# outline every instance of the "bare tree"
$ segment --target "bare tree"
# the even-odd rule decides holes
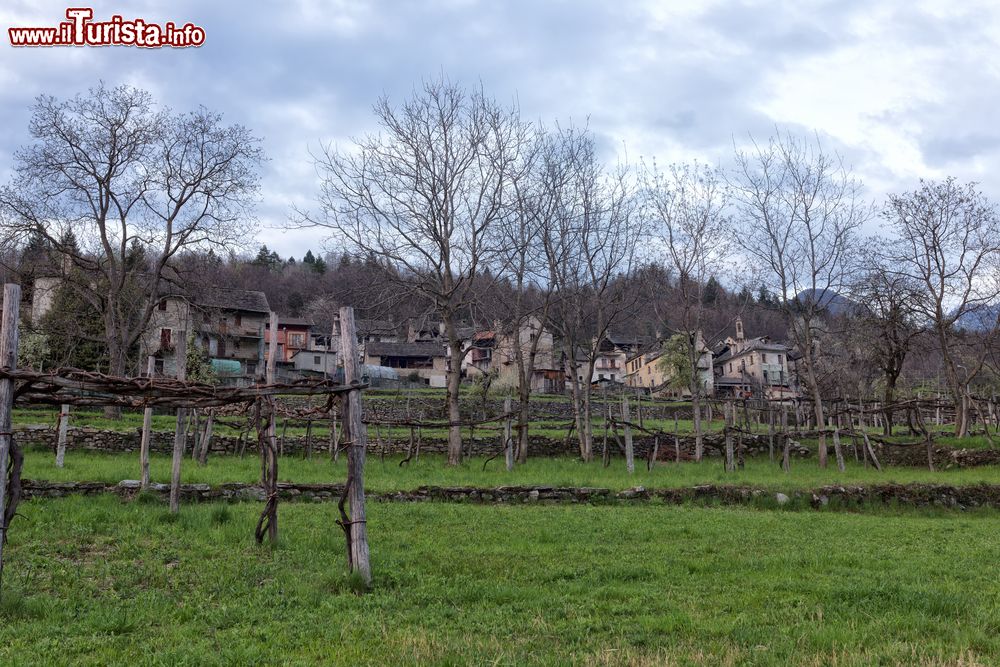
[[[819,140],[810,141],[779,135],[764,145],[754,142],[751,150],[736,152],[736,165],[730,180],[741,221],[736,237],[748,261],[762,270],[762,283],[778,297],[780,307],[786,311],[791,335],[800,355],[798,370],[812,401],[817,428],[825,428],[825,417],[817,369],[817,332],[823,321],[824,312],[838,294],[844,291],[851,282],[852,258],[857,230],[870,216],[870,206],[861,200],[861,184],[851,174],[839,156],[825,152]],[[821,431],[819,438],[819,465],[824,468],[827,463],[826,437]]]
[[[581,145],[575,132],[548,131],[538,128],[530,160],[530,167],[514,185],[515,205],[501,226],[501,274],[510,281],[510,290],[496,290],[494,296],[501,301],[511,330],[512,350],[517,373],[518,418],[517,422],[518,444],[517,451],[519,463],[527,462],[529,441],[528,432],[532,379],[542,352],[542,343],[548,340],[549,316],[556,294],[556,282],[549,279],[549,267],[545,241],[558,225],[561,216],[565,215],[568,198],[572,197],[574,168]],[[548,358],[549,368],[555,365],[555,359]]]
[[[239,245],[250,232],[249,209],[258,192],[258,168],[264,157],[257,138],[241,125],[223,125],[221,115],[203,108],[178,115],[165,108],[158,110],[149,93],[127,86],[107,88],[102,84],[85,95],[62,101],[46,95],[37,98],[29,128],[35,142],[20,149],[15,155],[15,178],[0,191],[3,238],[16,244],[31,235],[44,239],[59,259],[55,264],[65,281],[102,316],[112,375],[126,375],[131,350],[145,331],[176,257],[184,248]]]
[[[970,396],[967,386],[983,367],[990,347],[987,343],[998,334],[996,303],[1000,297],[1000,223],[995,206],[984,197],[973,182],[962,186],[951,177],[941,182],[923,182],[915,192],[891,196],[882,215],[897,239],[887,250],[888,263],[894,274],[919,284],[921,290],[920,313],[933,330],[942,359],[946,379],[956,405],[956,435],[961,438],[969,433]]]
[[[663,172],[653,163],[644,173],[644,191],[648,214],[653,225],[651,231],[662,262],[677,278],[674,293],[680,306],[671,313],[671,320],[679,324],[683,335],[686,369],[683,377],[687,378],[691,395],[695,437],[695,459],[701,461],[703,454],[703,436],[701,426],[701,401],[706,391],[702,365],[705,349],[703,329],[706,324],[706,287],[710,278],[724,271],[731,249],[733,233],[731,220],[726,212],[728,205],[728,188],[717,170],[699,164],[675,165]],[[713,372],[710,363],[707,373]]]
[[[486,97],[481,89],[469,91],[442,78],[425,82],[413,96],[398,107],[383,97],[373,108],[382,132],[355,140],[349,151],[326,146],[315,162],[322,179],[320,196],[321,216],[304,218],[306,223],[330,227],[336,239],[360,256],[372,256],[392,268],[401,292],[430,301],[443,324],[449,352],[447,383],[449,430],[448,464],[460,462],[462,449],[459,398],[463,345],[458,322],[473,295],[473,287],[483,268],[496,260],[496,223],[508,212],[511,181],[524,166],[523,153],[528,143],[529,127],[521,121],[516,106],[505,107]]]
[[[875,253],[867,253],[865,266],[851,292],[854,305],[848,315],[855,326],[851,327],[866,351],[866,355],[882,374],[882,396],[885,435],[891,435],[897,384],[914,341],[923,332],[917,320],[922,303],[922,291],[916,281],[889,268],[889,264]],[[878,241],[877,246],[884,247],[885,243]]]
[[[572,146],[566,154],[571,160],[570,186],[546,228],[543,237],[549,280],[557,292],[550,321],[562,340],[564,362],[570,385],[581,458],[589,462],[593,456],[591,381],[601,347],[607,340],[613,323],[636,303],[639,294],[626,279],[635,271],[644,224],[636,206],[636,190],[630,169],[623,165],[607,171],[597,159],[593,138],[589,133],[571,128],[562,130],[562,140]]]

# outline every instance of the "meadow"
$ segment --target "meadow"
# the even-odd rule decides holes
[[[1000,543],[1000,514],[879,510],[860,514],[679,506],[489,506],[375,503],[368,510],[375,587],[358,597],[345,574],[343,541],[332,504],[290,504],[281,509],[281,542],[275,547],[255,545],[250,534],[259,508],[253,503],[190,505],[173,519],[159,503],[76,497],[26,502],[10,536],[0,611],[0,664],[342,665],[675,665],[979,665],[1000,662],[1000,583],[993,565]]]
[[[173,516],[158,497],[142,494],[131,500],[107,496],[32,500],[22,503],[9,535],[0,601],[0,664],[333,665],[984,665],[1000,663],[1000,579],[993,564],[1000,545],[1000,512],[990,509],[903,508],[892,505],[812,509],[805,503],[718,506],[702,504],[491,505],[373,502],[367,508],[374,586],[362,596],[346,571],[343,539],[334,503],[281,503],[279,544],[258,546],[251,535],[261,507],[256,502],[186,504]],[[490,487],[508,485],[672,488],[705,484],[749,485],[772,491],[793,491],[821,486],[883,483],[1000,484],[1000,466],[930,470],[895,466],[880,472],[848,459],[846,471],[818,468],[815,458],[793,459],[789,474],[763,456],[749,457],[744,469],[726,473],[720,459],[647,466],[641,459],[630,476],[621,458],[586,464],[572,457],[533,458],[508,473],[502,461],[473,457],[449,468],[441,455],[427,453],[401,467],[402,456],[371,453],[366,468],[366,488],[378,493],[428,486]],[[56,468],[52,451],[28,446],[23,474],[29,480],[116,482],[139,477],[138,455],[69,449],[64,468]],[[246,457],[211,455],[204,467],[185,457],[181,474],[185,483],[256,482],[260,473],[259,458],[250,452]],[[346,464],[318,451],[310,460],[298,455],[281,456],[278,477],[285,482],[344,482]],[[152,481],[169,481],[170,456],[151,455]],[[17,411],[15,423],[43,423],[40,411]],[[77,421],[106,428],[99,413],[77,413]],[[128,414],[111,428],[138,428],[137,415]],[[173,430],[172,416],[156,416],[155,429]]]
[[[763,456],[748,458],[744,469],[726,473],[721,458],[713,457],[700,462],[658,463],[649,471],[644,460],[637,460],[635,474],[628,474],[623,459],[616,457],[606,469],[600,461],[584,463],[573,457],[535,457],[507,472],[501,459],[468,458],[460,466],[446,466],[443,455],[424,454],[418,459],[400,467],[401,455],[387,456],[383,459],[370,453],[366,464],[366,489],[383,492],[414,489],[420,486],[466,486],[489,487],[509,485],[582,486],[610,488],[614,491],[642,485],[648,489],[711,484],[749,485],[778,491],[812,488],[828,484],[923,483],[961,485],[985,483],[1000,484],[1000,466],[957,467],[934,471],[912,467],[889,467],[880,472],[848,459],[845,472],[839,472],[834,464],[820,470],[814,458],[793,460],[789,474]],[[54,456],[48,451],[30,448],[25,455],[23,478],[56,481],[96,481],[113,483],[139,477],[138,455],[69,450],[63,468],[55,467]],[[259,456],[250,452],[246,457],[211,455],[204,467],[187,457],[182,464],[183,483],[256,482],[260,474]],[[307,483],[344,482],[347,467],[343,456],[335,463],[324,453],[307,460],[299,456],[286,456],[279,459],[279,481]],[[152,481],[168,483],[170,478],[170,455],[152,454],[150,468]]]

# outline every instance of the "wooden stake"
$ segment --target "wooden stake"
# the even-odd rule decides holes
[[[10,379],[0,379],[0,581],[2,581],[3,563],[3,548],[6,542],[9,525],[8,517],[15,508],[20,492],[18,452],[11,433],[14,392],[14,382]],[[2,324],[0,328],[0,367],[11,370],[16,369],[18,341],[18,323],[21,292],[19,285],[7,282],[4,286],[3,297]],[[11,479],[8,479],[8,463],[13,458],[13,462]],[[10,506],[8,506],[8,492],[12,495]]]
[[[58,469],[64,467],[64,461],[67,444],[68,429],[70,413],[70,406],[64,403],[60,408],[57,449],[55,464]]]
[[[514,457],[512,435],[512,424],[509,416],[504,420],[504,436],[505,462],[507,471],[512,471],[514,467]],[[504,413],[508,415],[510,414],[512,407],[512,402],[510,397],[506,397],[504,401]]]
[[[199,462],[201,466],[206,464],[211,443],[211,439],[213,434],[214,418],[214,410],[210,409],[207,414],[205,427],[201,442],[199,457]]]
[[[732,417],[730,412],[733,412],[731,404],[727,401],[724,405],[724,428],[725,450],[725,460],[724,465],[727,472],[735,472],[733,444],[731,428]]]
[[[622,398],[622,412],[624,436],[625,448],[625,454],[627,471],[630,475],[634,473],[634,454],[632,436],[630,424],[630,416],[629,405],[627,396],[623,391]]]
[[[367,532],[364,481],[364,470],[366,454],[367,434],[363,423],[361,389],[354,389],[346,394],[344,400],[344,432],[347,443],[348,473],[345,494],[351,512],[347,520],[343,518],[343,498],[341,502],[342,524],[348,537],[348,558],[351,571],[361,577],[366,586],[370,586],[372,580]],[[362,375],[358,355],[355,321],[353,308],[344,307],[340,309],[341,345],[345,375],[345,384],[351,385],[360,384]]]
[[[143,422],[140,445],[140,485],[142,489],[146,489],[149,485],[150,481],[149,466],[151,431],[153,409],[150,407],[146,407],[143,413]],[[147,377],[152,378],[155,372],[155,358],[151,355],[147,357]]]
[[[176,422],[174,443],[172,455],[171,484],[169,506],[170,513],[179,513],[181,476],[181,465],[185,447],[187,424],[187,408],[178,408],[176,412]],[[178,380],[184,381],[186,377],[186,351],[187,337],[186,332],[182,332],[176,345],[175,354],[176,375]]]

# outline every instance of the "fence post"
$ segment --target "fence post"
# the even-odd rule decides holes
[[[19,494],[19,463],[16,458],[18,454],[11,431],[12,427],[12,412],[14,396],[14,380],[4,377],[0,382],[0,581],[2,581],[3,563],[3,547],[6,541],[8,525],[7,517],[15,507]],[[7,370],[15,370],[18,344],[18,323],[21,292],[19,285],[11,283],[4,284],[3,297],[2,323],[0,327],[0,366]],[[8,479],[8,462],[12,455],[15,457],[10,481]],[[7,506],[7,494],[12,493],[11,508]]]
[[[630,424],[630,412],[627,394],[623,391],[622,398],[622,411],[626,464],[627,470],[630,475],[634,473],[634,453],[632,436]]]
[[[172,457],[171,483],[169,505],[169,511],[174,514],[179,511],[181,477],[181,464],[185,447],[187,426],[186,422],[187,414],[187,408],[177,408],[175,434]],[[187,331],[182,332],[175,349],[176,376],[179,381],[186,381],[186,357]]]
[[[55,462],[56,468],[63,468],[67,444],[68,430],[68,425],[70,414],[70,405],[63,403],[60,407],[57,448]]]
[[[150,444],[151,435],[152,415],[153,411],[151,407],[145,407],[143,414],[143,422],[140,446],[140,466],[141,470],[140,485],[141,489],[146,489],[150,483],[149,466]],[[155,372],[155,358],[150,355],[147,359],[147,377],[152,379]]]
[[[347,533],[349,540],[349,561],[352,572],[357,573],[368,587],[371,583],[370,555],[367,534],[364,482],[367,435],[362,418],[361,389],[353,389],[345,395],[344,434],[347,442],[348,472],[346,492],[350,510]],[[341,347],[343,359],[345,384],[352,385],[360,384],[362,376],[358,353],[354,312],[352,307],[343,307],[339,310],[341,330]]]

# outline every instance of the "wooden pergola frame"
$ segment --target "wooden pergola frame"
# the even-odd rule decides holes
[[[339,506],[339,524],[346,534],[348,567],[370,585],[371,580],[364,494],[364,467],[367,436],[362,419],[361,391],[367,387],[362,381],[352,307],[341,308],[342,342],[346,384],[339,384],[326,379],[309,379],[286,383],[275,382],[275,353],[269,354],[266,381],[245,388],[223,387],[185,381],[182,366],[178,378],[118,377],[68,367],[45,372],[16,368],[20,295],[20,285],[4,284],[2,323],[0,327],[0,582],[3,569],[3,547],[21,496],[20,478],[24,455],[12,432],[12,411],[14,404],[62,406],[61,416],[68,406],[119,407],[145,410],[142,456],[143,482],[148,482],[148,431],[152,408],[177,409],[178,427],[175,435],[171,487],[171,513],[179,510],[180,484],[180,465],[185,446],[183,423],[188,409],[210,408],[242,404],[253,410],[262,462],[262,480],[266,501],[254,533],[259,544],[267,533],[272,543],[277,542],[278,456],[275,433],[276,396],[327,396],[327,412],[335,400],[340,400],[349,474]],[[277,314],[271,313],[270,350],[277,351]]]

